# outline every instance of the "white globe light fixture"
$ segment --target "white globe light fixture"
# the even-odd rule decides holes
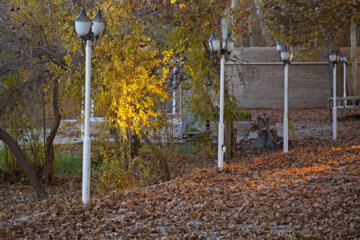
[[[87,17],[86,12],[83,7],[78,17],[74,20],[74,24],[75,30],[78,35],[82,41],[82,47],[85,40],[86,41],[85,62],[85,110],[84,125],[83,148],[83,160],[82,183],[82,200],[85,206],[89,203],[90,199],[90,167],[91,163],[90,159],[91,153],[90,125],[90,113],[91,97],[90,93],[91,85],[91,51],[92,41],[94,41],[94,45],[96,44],[96,40],[103,36],[105,30],[106,24],[105,20],[101,13],[99,8],[94,18],[91,20]]]
[[[90,21],[92,21],[92,25],[91,29],[95,39],[97,39],[101,37],[104,33],[106,25],[106,21],[105,21],[104,17],[103,17],[100,9],[98,9],[96,14],[94,18]]]
[[[223,40],[223,49],[226,50],[226,53],[231,54],[233,51],[234,47],[234,43],[235,43],[233,39],[231,39],[229,35]]]
[[[340,59],[339,55],[334,51],[331,49],[329,52],[328,57],[329,63],[336,64],[337,64]]]
[[[87,17],[86,12],[84,8],[82,8],[78,17],[74,20],[75,24],[75,30],[79,37],[83,39],[85,38],[89,35],[91,27],[91,20]]]
[[[283,43],[279,40],[278,42],[277,40],[276,46],[276,50],[279,52],[283,49],[282,44]]]
[[[220,50],[220,41],[219,39],[215,37],[215,36],[213,32],[208,40],[209,46],[209,47],[212,52],[216,52]]]
[[[344,63],[347,63],[347,55],[345,54],[341,54],[340,57],[340,61]]]

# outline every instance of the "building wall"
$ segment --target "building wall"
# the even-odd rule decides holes
[[[235,50],[234,54],[237,61],[235,62],[227,61],[226,68],[226,78],[229,82],[230,92],[238,99],[241,106],[245,108],[266,108],[279,109],[283,108],[284,70],[284,66],[280,59],[277,51],[273,47],[251,48],[242,48]],[[322,53],[316,62],[301,62],[295,61],[289,67],[288,100],[289,108],[302,108],[327,107],[327,100],[332,94],[332,85],[331,70],[328,63],[326,53]],[[338,81],[337,90],[338,96],[342,95],[342,65],[337,68]],[[348,64],[347,72],[348,82],[350,81],[351,69]]]

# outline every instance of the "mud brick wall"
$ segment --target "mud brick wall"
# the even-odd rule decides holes
[[[230,87],[230,94],[233,94],[239,101],[241,106],[245,108],[266,108],[279,109],[283,108],[284,80],[284,64],[279,60],[279,55],[275,48],[267,47],[240,48],[235,50],[234,55],[238,60],[235,62],[227,61],[226,66],[226,78]],[[327,100],[332,94],[332,87],[331,70],[327,60],[327,56],[325,52],[320,54],[317,60],[313,62],[305,62],[295,61],[289,67],[288,99],[289,108],[302,108],[327,107]],[[337,89],[338,96],[342,96],[343,89],[342,84],[342,63],[337,69],[338,80]],[[348,89],[350,86],[351,68],[348,64],[347,69]],[[348,49],[343,48],[341,52],[348,52]]]

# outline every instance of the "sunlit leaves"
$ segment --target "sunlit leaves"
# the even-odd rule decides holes
[[[164,101],[167,97],[164,86],[169,71],[167,65],[170,61],[173,54],[171,50],[160,52],[151,48],[149,38],[142,32],[140,23],[133,14],[131,4],[128,2],[107,1],[100,4],[107,22],[107,34],[104,38],[97,40],[97,46],[93,48],[93,75],[92,82],[95,102],[97,111],[104,113],[106,118],[111,122],[116,124],[123,134],[127,129],[134,130],[138,135],[147,128],[157,128],[154,118],[158,117],[160,113],[159,104]],[[65,59],[69,61],[71,52],[75,52],[79,45],[68,45],[69,52]]]

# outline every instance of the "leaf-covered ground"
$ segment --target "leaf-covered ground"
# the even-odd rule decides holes
[[[88,208],[83,207],[80,200],[80,186],[77,181],[63,182],[49,189],[50,197],[40,201],[24,195],[9,196],[9,192],[29,191],[28,186],[0,185],[0,238],[9,239],[23,238],[32,239],[78,239],[236,239],[360,239],[360,155],[359,120],[355,118],[343,119],[341,125],[347,126],[349,130],[340,129],[339,141],[321,140],[316,136],[304,136],[294,145],[289,153],[283,153],[279,150],[262,153],[256,152],[253,157],[240,157],[247,152],[251,153],[252,149],[244,149],[236,163],[229,164],[223,172],[218,172],[216,168],[198,169],[190,174],[165,183],[130,191],[116,192],[100,197],[95,197]],[[306,121],[318,121],[309,117]],[[213,159],[211,164],[217,164]]]

